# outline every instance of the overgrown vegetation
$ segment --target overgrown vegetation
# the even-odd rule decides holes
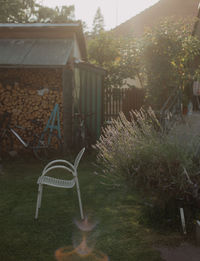
[[[146,84],[148,103],[158,109],[161,108],[165,101],[176,87],[181,87],[184,94],[186,94],[190,100],[192,92],[188,93],[186,90],[189,85],[191,87],[198,65],[194,63],[196,58],[200,53],[200,42],[198,38],[192,35],[192,28],[194,24],[194,20],[180,20],[176,22],[168,20],[163,20],[160,24],[144,34],[143,41],[143,55],[142,59],[145,70]]]
[[[119,39],[114,37],[111,32],[103,32],[104,38],[101,33],[89,41],[89,57],[92,62],[98,65],[103,66],[107,69],[107,81],[106,87],[121,87],[125,83],[127,78],[139,81],[141,87],[145,88],[146,92],[146,103],[155,109],[160,109],[175,88],[180,87],[188,103],[192,95],[192,91],[188,91],[188,86],[191,87],[193,80],[198,77],[199,73],[198,65],[195,60],[200,53],[200,42],[198,38],[192,35],[192,30],[195,20],[179,20],[176,22],[173,20],[165,19],[157,26],[147,30],[141,38],[128,37],[124,39]]]
[[[131,112],[131,121],[128,121],[122,112],[117,120],[112,120],[111,124],[105,128],[103,134],[97,143],[96,148],[99,152],[98,159],[105,169],[105,177],[111,176],[116,185],[118,178],[122,176],[130,184],[153,199],[153,203],[161,208],[165,208],[172,201],[176,204],[180,199],[187,204],[196,204],[198,200],[198,190],[200,186],[200,176],[198,171],[199,163],[196,157],[196,153],[195,146],[186,145],[182,144],[169,135],[164,134],[162,129],[152,109],[147,111],[141,110],[138,112]]]

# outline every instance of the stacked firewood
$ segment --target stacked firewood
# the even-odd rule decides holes
[[[62,88],[62,70],[56,69],[43,69],[39,68],[35,69],[27,68],[22,68],[18,69],[12,68],[0,68],[0,82],[4,84],[2,85],[6,85],[8,84],[12,85],[16,82],[19,83],[19,84],[21,88],[38,89],[46,88],[55,89],[57,90]]]
[[[62,93],[58,88],[57,90],[48,88],[39,89],[21,87],[19,83],[14,83],[13,85],[9,84],[4,84],[0,83],[0,113],[2,114],[6,112],[12,113],[12,118],[11,125],[19,125],[25,128],[31,129],[36,133],[41,133],[44,129],[56,103],[60,104],[59,105],[60,118],[61,128],[62,126],[62,113],[63,109],[62,102]],[[40,122],[40,126],[33,124],[31,120],[36,120]],[[19,129],[19,132],[25,139],[23,131]]]

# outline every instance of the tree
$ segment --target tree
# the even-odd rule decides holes
[[[90,41],[88,47],[88,54],[91,61],[92,62],[98,65],[107,67],[110,63],[114,62],[114,61],[119,55],[117,43],[110,33],[102,32],[101,33]]]
[[[95,36],[103,32],[104,30],[104,18],[101,12],[101,10],[99,6],[98,8],[95,15],[93,22],[92,33],[93,36]]]
[[[48,23],[52,22],[55,18],[57,14],[56,10],[45,6],[38,6],[38,10],[34,13],[36,13],[36,21],[39,22],[44,23]]]
[[[121,40],[120,55],[120,68],[121,74],[123,77],[123,79],[127,79],[127,78],[136,80],[136,78],[139,80],[141,87],[144,87],[144,71],[142,65],[141,67],[141,62],[142,52],[141,43],[140,39],[132,38],[128,38]]]
[[[1,1],[0,8],[0,22],[3,23],[14,23],[18,22],[19,23],[23,23],[32,21],[34,13],[35,4],[35,0],[3,0],[5,1]]]
[[[120,69],[120,41],[113,37],[111,33],[107,32],[101,32],[89,41],[88,48],[88,54],[90,62],[99,66],[103,67],[106,71],[107,72],[105,80],[105,85],[109,87],[112,86],[120,86],[122,83],[121,73],[119,69]]]
[[[1,2],[0,9],[0,22],[3,23],[28,23],[32,22],[53,23],[63,23],[70,22],[74,20],[74,7],[73,5],[69,6],[62,6],[61,8],[57,7],[55,9],[44,6],[41,5],[36,2],[36,0],[4,0]]]
[[[54,9],[44,6],[38,6],[38,10],[35,13],[37,22],[48,23],[63,23],[70,22],[74,20],[74,6],[72,5],[70,6],[63,6],[60,8],[56,6],[56,8]]]
[[[164,103],[171,93],[174,88],[178,86],[182,88],[183,92],[185,91],[186,87],[191,81],[195,74],[195,70],[192,65],[196,56],[200,54],[200,41],[195,37],[191,35],[191,24],[187,23],[184,21],[179,21],[176,23],[166,20],[145,34],[142,40],[143,43],[142,56],[143,65],[145,69],[146,77],[147,83],[146,81],[147,94],[149,99],[149,103],[158,109],[161,108]]]

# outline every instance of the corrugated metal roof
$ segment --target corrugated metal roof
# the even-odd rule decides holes
[[[73,47],[73,39],[0,39],[0,65],[10,65],[15,66],[19,65],[24,66],[61,66],[66,65]]]

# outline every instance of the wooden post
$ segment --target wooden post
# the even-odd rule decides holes
[[[196,225],[196,242],[199,247],[200,245],[200,221],[199,220],[195,221],[197,222]]]
[[[73,70],[72,70],[68,68],[63,68],[63,118],[64,138],[64,150],[65,154],[71,147],[72,143],[72,99],[73,79]]]
[[[180,208],[181,224],[182,224],[183,232],[185,234],[187,234],[186,230],[185,219],[184,212],[183,208]]]

